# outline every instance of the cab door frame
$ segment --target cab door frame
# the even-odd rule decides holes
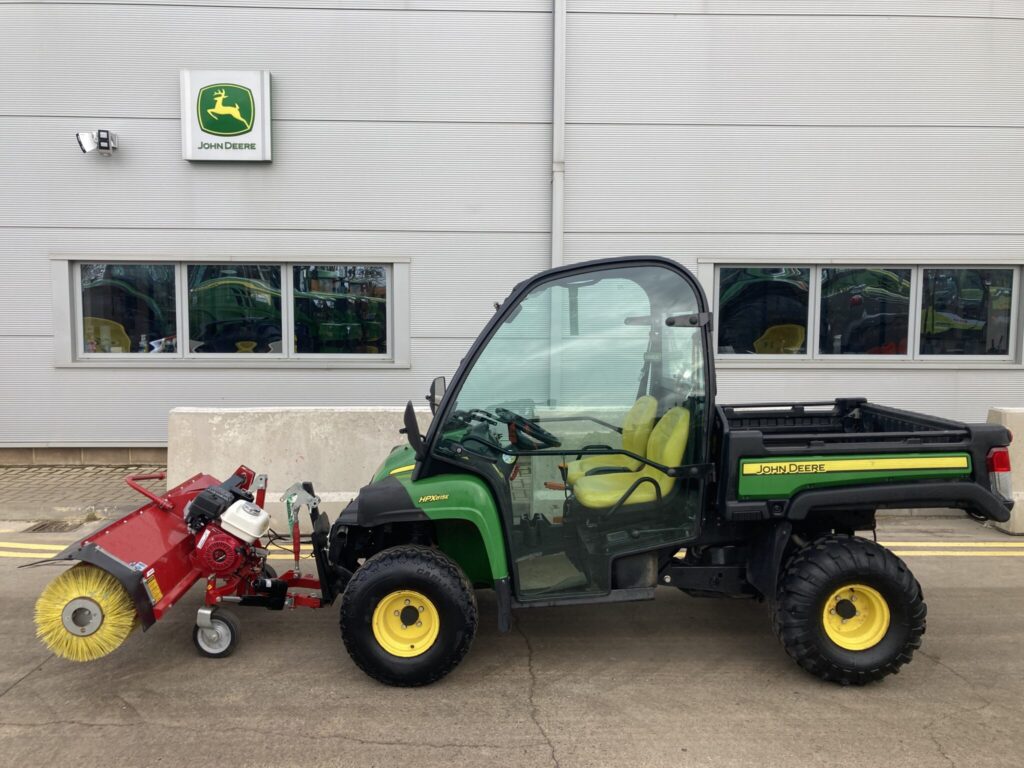
[[[716,386],[712,345],[712,324],[706,292],[692,273],[678,262],[659,256],[633,256],[594,260],[547,270],[517,284],[499,307],[470,347],[452,378],[423,439],[423,448],[412,477],[413,481],[447,472],[469,472],[480,477],[491,489],[501,520],[506,556],[511,564],[513,554],[510,549],[510,534],[505,521],[511,518],[511,498],[507,488],[502,487],[492,473],[483,472],[469,462],[456,464],[436,454],[435,449],[442,435],[442,426],[447,420],[465,381],[483,350],[501,326],[517,309],[521,300],[542,284],[567,277],[584,276],[588,273],[618,268],[659,267],[675,272],[692,290],[697,303],[696,323],[701,329],[701,351],[704,362],[705,423],[702,433],[701,455],[707,462],[710,458],[713,414]],[[708,492],[708,482],[700,481],[697,508],[702,518]],[[608,595],[591,598],[567,598],[552,602],[608,601]],[[510,585],[502,585],[498,592],[507,594]],[[523,605],[538,605],[532,601]]]

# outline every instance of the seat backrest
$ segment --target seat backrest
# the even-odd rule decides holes
[[[649,438],[653,429],[657,410],[657,401],[654,397],[647,395],[639,398],[630,409],[623,422],[622,433],[622,447],[626,450],[641,456],[646,456]]]
[[[651,432],[647,445],[646,458],[668,467],[677,467],[681,465],[688,437],[690,422],[690,412],[683,407],[675,407],[665,413]],[[670,492],[675,480],[663,472],[646,464],[641,473],[654,479],[660,487],[663,496]]]

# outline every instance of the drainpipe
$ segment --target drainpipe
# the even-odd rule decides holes
[[[552,184],[551,207],[551,267],[564,265],[564,207],[565,147],[566,23],[566,0],[553,0],[553,53],[552,108]]]
[[[565,94],[566,0],[553,0],[552,12],[553,22],[552,135],[551,238],[550,267],[557,267],[564,264],[564,208]],[[562,372],[561,348],[563,343],[563,334],[560,295],[553,291],[551,296],[548,406],[558,407],[561,392]]]

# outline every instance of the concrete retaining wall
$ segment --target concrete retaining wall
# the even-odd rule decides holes
[[[333,515],[367,482],[394,445],[406,442],[398,430],[402,428],[404,408],[315,407],[280,407],[275,408],[175,408],[170,413],[168,428],[168,487],[173,487],[201,471],[225,479],[240,463],[268,476],[268,509],[274,517],[275,528],[282,530],[281,506],[277,501],[283,491],[294,482],[305,480],[312,481],[325,509]],[[417,411],[421,431],[425,432],[432,418],[429,410]]]
[[[1008,533],[1019,535],[1024,535],[1024,408],[994,408],[989,411],[988,422],[1004,425],[1016,436],[1010,447],[1010,456],[1014,479],[1013,486],[1015,506],[1010,519],[1007,523],[997,523],[996,527]]]

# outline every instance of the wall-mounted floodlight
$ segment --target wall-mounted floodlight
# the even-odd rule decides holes
[[[111,156],[118,147],[117,135],[108,130],[100,130],[89,132],[79,132],[75,134],[79,145],[83,153],[89,153],[98,150],[99,154],[103,156]]]

